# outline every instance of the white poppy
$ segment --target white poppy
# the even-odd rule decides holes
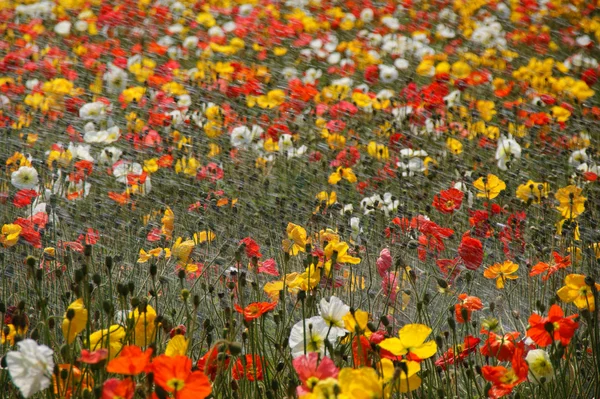
[[[539,383],[543,377],[546,381],[546,382],[551,381],[554,375],[554,370],[550,358],[548,354],[545,350],[541,349],[535,349],[529,351],[525,359],[529,366],[529,376],[531,381]]]
[[[127,177],[129,174],[138,175],[142,174],[143,170],[141,164],[135,162],[121,161],[116,164],[113,168],[113,174],[117,181],[121,183],[127,183]]]
[[[326,337],[328,341],[333,342],[337,337],[330,333],[328,325],[321,316],[314,316],[308,319],[300,321],[293,326],[290,334],[289,341],[292,357],[296,358],[305,354],[305,347],[307,353],[316,352],[326,355],[325,350],[326,349],[324,344]]]
[[[52,374],[54,369],[53,350],[45,345],[38,345],[33,339],[26,339],[17,343],[19,351],[9,351],[6,356],[6,364],[13,383],[20,391],[24,398],[28,398],[37,393],[50,387]]]
[[[68,149],[71,153],[73,157],[74,158],[88,161],[93,162],[94,158],[90,155],[89,150],[90,152],[90,145],[88,144],[85,145],[81,144],[75,144],[71,142],[69,145]]]
[[[360,226],[360,218],[356,217],[352,217],[350,220],[351,236],[354,240],[356,240],[361,232],[362,232],[362,228]]]
[[[507,137],[503,136],[499,140],[495,158],[496,158],[498,166],[501,170],[507,170],[506,163],[514,159],[519,159],[521,156],[521,147],[511,136]]]
[[[395,67],[386,65],[379,65],[380,74],[380,78],[383,83],[392,83],[398,78],[399,74],[398,70]]]
[[[39,182],[38,172],[35,168],[27,166],[21,166],[19,169],[11,174],[11,182],[16,188],[21,189],[34,189],[38,186]]]
[[[123,151],[116,147],[112,146],[103,149],[100,154],[99,159],[100,163],[107,165],[112,165],[118,161],[122,155]]]
[[[280,152],[286,152],[293,149],[292,135],[288,134],[282,134],[279,139],[278,144]]]
[[[361,21],[368,23],[372,21],[374,16],[374,11],[370,8],[366,8],[362,10],[360,16]]]
[[[108,68],[104,75],[103,74],[103,79],[106,83],[108,91],[114,94],[119,93],[126,89],[128,78],[127,72],[113,64],[109,62]]]
[[[342,337],[348,332],[345,328],[343,318],[347,313],[348,315],[350,309],[348,305],[344,304],[340,299],[335,296],[331,296],[328,302],[325,298],[322,298],[319,304],[319,314],[328,326],[331,327],[330,336],[334,337]]]
[[[103,119],[106,115],[107,111],[107,107],[105,103],[99,101],[97,102],[89,103],[85,104],[81,107],[79,111],[79,115],[82,119],[87,120],[99,120]]]
[[[232,147],[238,148],[247,149],[252,142],[253,138],[252,131],[248,127],[244,126],[238,126],[232,130],[230,139]]]
[[[572,165],[576,167],[583,163],[587,162],[588,158],[588,156],[586,153],[586,148],[583,149],[574,151],[570,156],[568,161],[570,165]]]
[[[62,21],[55,25],[54,30],[58,35],[65,36],[69,35],[71,28],[72,25],[70,21]]]

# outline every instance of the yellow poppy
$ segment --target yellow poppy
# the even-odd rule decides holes
[[[492,174],[488,174],[486,178],[482,176],[473,183],[474,187],[478,190],[477,197],[487,198],[489,200],[497,197],[506,187],[505,182],[500,179],[496,176]]]
[[[410,354],[415,356],[422,360],[433,356],[437,350],[437,344],[433,341],[426,341],[426,340],[433,330],[429,327],[422,324],[408,324],[401,328],[399,332],[399,338],[389,338],[384,340],[380,343],[380,347],[388,351],[397,356]]]
[[[504,289],[506,279],[513,280],[517,279],[519,277],[515,274],[519,267],[519,266],[511,261],[507,260],[502,263],[503,264],[497,263],[489,267],[484,270],[484,277],[491,279],[496,279],[496,287],[499,289]]]
[[[70,344],[74,341],[77,335],[85,329],[88,319],[88,311],[85,307],[81,297],[70,304],[65,312],[62,324],[62,330],[63,334],[67,340],[67,343]],[[69,319],[71,312],[73,316]]]

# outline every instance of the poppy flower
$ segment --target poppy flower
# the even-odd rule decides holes
[[[410,226],[413,229],[417,229],[422,233],[418,238],[419,246],[417,250],[419,259],[423,262],[426,258],[428,253],[438,254],[445,250],[444,240],[450,237],[454,234],[454,230],[442,227],[422,216],[417,217],[412,219]]]
[[[17,192],[14,196],[13,201],[13,205],[18,208],[22,208],[31,204],[32,203],[32,199],[36,198],[39,194],[35,190],[27,189],[22,189]]]
[[[245,321],[250,321],[259,318],[264,314],[272,310],[277,306],[277,302],[256,302],[250,304],[244,308],[242,308],[237,304],[234,305],[236,311],[244,316]]]
[[[66,337],[69,344],[73,342],[76,336],[85,329],[88,319],[88,311],[85,307],[81,297],[69,305],[63,319],[62,327],[63,335]]]
[[[369,359],[369,356],[372,351],[370,344],[369,339],[363,335],[355,335],[352,339],[352,347],[353,363],[358,367],[368,367],[372,364]]]
[[[584,205],[586,198],[581,195],[582,189],[573,185],[571,185],[560,189],[555,194],[555,198],[559,201],[559,205],[556,208],[561,212],[561,216],[566,219],[574,219],[586,210]]]
[[[467,357],[467,356],[475,351],[481,339],[470,335],[464,338],[464,344],[459,344],[453,348],[449,348],[441,357],[436,360],[435,365],[442,368],[444,371],[450,365],[462,363]]]
[[[481,177],[473,183],[474,187],[478,190],[477,197],[485,198],[489,200],[496,198],[506,187],[505,182],[500,179],[496,176],[492,174],[488,174],[487,177]]]
[[[61,372],[67,372],[67,378],[57,381],[56,374],[52,375],[53,388],[54,394],[65,399],[70,399],[74,391],[77,392],[80,390],[90,390],[94,385],[94,381],[90,373],[87,369],[83,372],[77,367],[71,364],[58,364],[59,376]]]
[[[475,238],[472,238],[468,233],[464,235],[458,248],[458,253],[464,264],[467,269],[471,270],[475,270],[479,268],[483,261],[483,247],[481,241]]]
[[[263,376],[262,360],[260,356],[256,355],[247,354],[242,358],[238,358],[234,365],[232,369],[232,376],[234,380],[240,380],[245,378],[249,381],[262,380]]]
[[[103,348],[94,351],[90,351],[86,349],[82,349],[80,358],[77,360],[86,364],[95,364],[99,363],[107,358],[108,358],[108,350]]]
[[[220,352],[218,347],[214,346],[199,359],[197,363],[198,370],[202,371],[206,375],[213,381],[216,379],[217,374],[221,371],[227,370],[229,367],[230,360],[228,352],[223,352],[223,356],[219,356]]]
[[[516,192],[516,197],[524,202],[529,203],[539,204],[543,198],[548,197],[549,187],[548,183],[541,183],[530,180],[527,183],[519,185]]]
[[[551,275],[557,272],[558,270],[566,268],[571,265],[570,254],[565,257],[560,256],[557,252],[553,252],[554,262],[552,265],[542,262],[537,263],[531,270],[529,276],[535,276],[543,273],[547,273],[541,277],[543,281],[547,281]]]
[[[500,335],[490,331],[482,331],[488,334],[488,338],[484,343],[480,350],[481,354],[485,356],[494,357],[500,361],[507,361],[512,358],[515,349],[516,341],[519,336],[519,332],[512,332]]]
[[[22,227],[16,224],[4,224],[2,227],[0,237],[0,242],[5,248],[10,247],[16,245],[19,239],[20,234],[22,230]]]
[[[244,245],[245,252],[248,258],[259,258],[263,256],[260,252],[260,248],[258,244],[251,238],[250,237],[246,237],[240,241],[240,245]]]
[[[552,305],[550,309],[547,317],[543,317],[538,314],[532,314],[529,319],[529,323],[530,327],[527,331],[527,335],[540,347],[545,347],[551,344],[554,340],[559,340],[563,346],[567,346],[575,333],[579,325],[574,319],[579,316],[577,314],[565,317],[562,309],[557,305]]]
[[[507,260],[501,264],[497,263],[485,269],[484,273],[484,277],[491,279],[496,279],[496,287],[499,289],[503,289],[505,285],[506,280],[514,280],[519,277],[515,274],[518,270],[519,266],[511,261]]]
[[[573,303],[580,309],[587,309],[591,311],[595,311],[595,304],[594,293],[591,285],[595,285],[596,291],[600,291],[600,284],[590,281],[589,286],[586,276],[579,274],[570,274],[566,276],[564,281],[565,285],[557,291],[557,294],[562,301],[568,303]]]
[[[440,191],[439,196],[435,195],[432,205],[441,212],[445,214],[450,214],[459,209],[461,206],[464,196],[463,192],[455,188],[449,188],[451,189]]]
[[[175,399],[203,399],[209,396],[212,391],[211,383],[205,374],[200,371],[192,371],[192,360],[185,356],[177,356],[171,357],[164,355],[160,355],[153,360],[150,366],[154,376],[154,382],[163,389],[168,392],[175,392]]]
[[[153,351],[151,347],[143,352],[140,347],[134,345],[124,346],[118,357],[110,361],[107,366],[107,372],[126,375],[137,375],[143,372],[148,364]]]
[[[458,296],[459,303],[455,305],[455,310],[456,320],[460,323],[464,323],[470,321],[471,313],[475,310],[479,310],[483,309],[483,305],[481,301],[478,297],[466,295],[468,294],[463,293]],[[466,317],[462,316],[465,312]]]
[[[135,383],[130,379],[121,380],[114,378],[112,378],[105,381],[102,388],[102,394],[101,399],[132,399],[134,395],[135,391]]]
[[[524,349],[523,345],[519,345],[512,357],[510,370],[503,366],[483,366],[482,370],[482,374],[485,379],[493,384],[487,393],[489,398],[496,399],[506,395],[512,392],[513,388],[527,379],[529,367],[523,356]]]
[[[345,168],[341,166],[336,169],[336,171],[331,174],[328,179],[329,184],[335,185],[343,179],[347,180],[349,183],[353,183],[357,182],[357,178],[355,174],[351,168]]]
[[[36,248],[41,248],[41,236],[40,232],[35,230],[35,224],[30,220],[22,218],[18,218],[14,221],[14,225],[17,225],[21,227],[20,236],[24,240],[31,245]]]
[[[275,260],[271,258],[264,261],[258,263],[258,273],[262,273],[267,274],[272,276],[276,276],[276,277],[280,275],[278,270],[277,268],[277,264]]]
[[[292,363],[302,385],[297,388],[298,397],[308,393],[309,393],[319,380],[322,380],[328,378],[337,378],[339,370],[331,359],[327,357],[320,357],[318,353],[314,352],[293,359]]]
[[[399,338],[389,338],[384,340],[379,344],[381,348],[386,350],[397,356],[407,356],[412,360],[418,361],[426,359],[434,355],[437,350],[437,345],[435,341],[429,341],[425,342],[427,338],[431,333],[432,329],[426,325],[420,324],[407,324],[399,330]]]
[[[284,251],[289,253],[290,255],[295,256],[300,252],[305,252],[305,248],[307,243],[307,235],[306,231],[302,226],[296,225],[292,223],[288,223],[286,230],[288,238],[283,240],[282,244]]]

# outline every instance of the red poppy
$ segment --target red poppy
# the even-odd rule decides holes
[[[515,351],[516,341],[519,336],[519,332],[512,332],[501,335],[496,334],[492,332],[483,331],[488,334],[488,338],[484,343],[480,350],[481,354],[485,356],[494,357],[500,361],[507,361],[512,358]]]
[[[527,334],[539,347],[545,347],[551,344],[555,340],[560,340],[563,346],[567,346],[574,335],[579,325],[574,319],[579,316],[577,314],[565,317],[562,309],[557,305],[552,305],[546,318],[534,313],[530,316],[529,321],[530,328],[527,330]]]
[[[455,310],[456,320],[460,323],[464,323],[470,321],[471,313],[475,310],[479,310],[483,309],[483,305],[481,300],[477,297],[473,296],[469,296],[465,293],[458,295],[459,303],[455,305]],[[466,313],[466,319],[463,315],[463,308]]]
[[[448,278],[450,282],[453,282],[460,272],[461,268],[459,267],[460,259],[461,258],[457,257],[453,259],[440,259],[436,260],[436,263],[442,273]]]
[[[523,344],[521,343],[515,350],[513,355],[511,358],[511,370],[503,366],[484,366],[482,369],[482,374],[485,380],[492,382],[492,386],[487,393],[489,398],[496,399],[511,393],[514,387],[527,379],[528,371],[528,365],[523,356],[524,352]]]
[[[99,231],[91,228],[88,228],[86,234],[82,234],[78,237],[77,241],[81,242],[85,242],[85,244],[90,245],[94,245],[98,242],[100,235]]]
[[[192,371],[192,361],[186,356],[172,356],[161,355],[153,359],[151,366],[150,366],[154,376],[154,382],[163,389],[168,392],[176,392],[175,398],[180,399],[203,399],[210,395],[212,391],[211,383],[205,374],[200,371]]]
[[[173,157],[171,155],[167,154],[160,157],[157,162],[158,166],[162,168],[167,168],[171,167],[174,161]]]
[[[263,262],[259,262],[258,269],[258,273],[263,273],[274,276],[278,276],[280,275],[275,260],[271,258],[272,259],[268,259]]]
[[[37,197],[38,193],[34,190],[27,189],[23,189],[14,194],[13,203],[17,208],[22,208],[27,206],[31,204],[33,199]]]
[[[107,372],[126,375],[137,375],[144,371],[151,357],[153,350],[150,348],[143,352],[140,347],[133,345],[123,347],[119,356],[108,363],[107,368]]]
[[[232,369],[232,376],[234,380],[240,380],[245,378],[249,381],[262,380],[263,376],[262,362],[260,356],[256,355],[247,354],[242,358],[238,358]]]
[[[82,349],[80,358],[77,360],[83,363],[90,364],[96,364],[104,360],[108,357],[108,349],[99,349],[94,351],[90,351],[86,349]]]
[[[490,80],[491,76],[490,72],[484,71],[473,71],[465,80],[466,83],[471,86],[478,86],[484,84]]]
[[[462,203],[464,196],[463,192],[455,188],[450,188],[450,189],[441,191],[439,195],[435,195],[433,201],[432,205],[441,212],[445,214],[450,214],[459,209]]]
[[[463,237],[460,244],[458,248],[458,252],[460,257],[463,261],[466,268],[470,270],[475,270],[480,267],[483,261],[483,247],[481,241],[475,238],[470,237],[469,233],[466,233]]]
[[[222,358],[224,359],[219,359],[219,354],[221,353],[216,346],[212,348],[199,359],[197,365],[198,369],[207,375],[211,380],[215,380],[218,373],[229,368],[230,359],[228,353],[224,352]]]
[[[258,244],[251,238],[250,237],[246,237],[240,241],[240,245],[244,244],[245,252],[248,258],[255,258],[253,257],[259,258],[263,256],[260,252],[260,248]]]
[[[370,341],[364,336],[362,335],[353,337],[352,342],[352,350],[354,365],[357,367],[366,367],[370,366],[369,355],[371,351]],[[392,357],[393,355],[390,353]]]
[[[135,383],[130,379],[120,380],[112,378],[105,381],[103,385],[101,399],[132,399],[134,395],[135,391]]]
[[[30,220],[22,218],[17,218],[13,223],[18,225],[23,229],[20,233],[20,237],[30,244],[36,248],[41,248],[41,234],[35,230],[35,224]]]
[[[181,324],[182,325],[172,328],[169,334],[172,339],[175,335],[185,335],[185,334],[187,330],[186,326]]]
[[[585,180],[589,182],[594,182],[598,180],[598,176],[597,174],[593,172],[587,171],[588,172],[583,172],[582,175]]]
[[[335,160],[330,163],[330,166],[335,167],[343,166],[344,168],[352,167],[359,161],[360,157],[360,152],[355,146],[351,146],[346,149],[344,149],[338,153]]]
[[[150,242],[155,242],[160,240],[161,239],[161,235],[162,233],[160,228],[153,228],[147,235],[146,239]]]
[[[456,348],[449,348],[441,357],[436,360],[435,365],[442,368],[444,370],[450,365],[462,363],[467,357],[467,356],[475,351],[481,339],[470,335],[465,338],[463,344],[456,345]]]
[[[126,205],[129,199],[129,194],[125,192],[125,193],[122,194],[114,192],[108,192],[108,197],[121,205]]]
[[[428,253],[438,254],[445,250],[444,239],[448,238],[454,234],[454,230],[448,228],[444,228],[431,221],[426,219],[422,216],[418,216],[411,221],[411,228],[415,229],[416,228],[422,233],[417,240],[419,241],[418,256],[421,261],[425,261]]]
[[[237,304],[234,305],[236,311],[244,316],[245,321],[250,321],[259,318],[264,314],[272,310],[277,306],[277,302],[255,302],[250,304],[244,308],[242,308]]]
[[[474,228],[473,232],[476,236],[483,237],[490,237],[494,232],[489,221],[489,215],[488,211],[480,210],[475,210],[473,211],[469,210],[470,215],[469,220],[470,225]]]
[[[196,178],[199,180],[203,180],[210,179],[213,183],[220,180],[224,177],[224,171],[215,163],[210,163],[205,166],[199,169]]]
[[[557,272],[558,270],[563,269],[571,265],[570,256],[562,257],[556,252],[553,252],[554,262],[552,265],[542,262],[540,262],[533,267],[530,272],[529,276],[535,276],[541,274],[545,272],[546,273],[542,278],[543,281],[547,281],[551,275]]]

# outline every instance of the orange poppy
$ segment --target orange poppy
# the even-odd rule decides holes
[[[570,254],[565,257],[560,256],[557,252],[553,252],[554,264],[550,265],[544,262],[540,262],[531,268],[530,276],[535,276],[541,274],[545,272],[546,273],[542,278],[543,281],[547,281],[551,275],[557,272],[558,270],[563,269],[571,265]]]
[[[471,314],[473,310],[479,310],[483,309],[483,305],[481,300],[477,297],[473,296],[469,296],[465,293],[458,295],[459,303],[455,305],[455,309],[456,319],[459,323],[464,323],[470,321]],[[463,317],[463,312],[464,314],[465,317]]]
[[[113,378],[107,380],[103,385],[102,392],[102,399],[132,399],[134,395],[135,391],[135,383],[130,379],[120,380]]]
[[[62,398],[69,399],[72,397],[73,391],[84,390],[91,390],[94,385],[94,380],[88,371],[83,372],[77,367],[70,364],[58,364],[59,373],[65,371],[67,372],[67,379],[60,378],[57,382],[56,375],[52,375],[53,386],[55,394]]]
[[[484,366],[482,369],[482,374],[485,379],[493,384],[487,393],[489,398],[496,399],[509,394],[515,386],[521,383],[527,379],[529,367],[523,356],[524,349],[522,343],[515,351],[511,361],[512,368],[508,369],[503,366]]]
[[[552,305],[550,309],[547,317],[543,317],[538,314],[532,314],[529,319],[529,323],[530,327],[527,331],[527,335],[540,347],[546,347],[556,340],[560,340],[563,346],[567,346],[580,324],[572,319],[578,318],[577,314],[565,317],[562,309],[557,305]]]
[[[232,369],[232,376],[234,380],[240,380],[245,378],[249,381],[262,380],[263,376],[262,362],[260,356],[247,354],[242,362],[242,358],[238,358]]]
[[[137,375],[144,371],[151,357],[153,350],[150,348],[143,352],[140,347],[134,345],[124,346],[118,357],[110,361],[107,366],[107,371],[111,373],[130,375]]]
[[[495,358],[500,361],[506,361],[512,358],[515,351],[516,343],[519,336],[519,332],[512,332],[501,335],[496,334],[493,332],[481,331],[488,334],[488,338],[480,349],[482,355]]]
[[[179,355],[171,357],[164,355],[160,355],[153,360],[151,367],[154,374],[154,380],[156,384],[168,392],[173,392],[175,399],[203,399],[210,395],[212,391],[211,383],[206,375],[200,371],[192,371],[192,361],[186,356]]]
[[[236,304],[235,306],[235,310],[240,313],[243,314],[245,321],[250,321],[259,318],[264,314],[272,310],[277,306],[277,302],[256,302],[248,305],[247,307],[243,308]]]

